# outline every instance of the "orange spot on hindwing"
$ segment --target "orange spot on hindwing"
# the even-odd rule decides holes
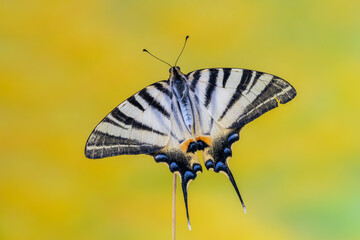
[[[197,137],[196,140],[197,141],[201,141],[205,143],[209,146],[211,146],[212,142],[212,140],[210,136],[199,136],[201,137]]]
[[[191,139],[184,141],[181,145],[181,150],[185,153],[187,153],[189,146],[193,141],[194,143],[193,139]]]

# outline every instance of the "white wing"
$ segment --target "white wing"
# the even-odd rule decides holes
[[[198,70],[187,74],[191,91],[191,95],[193,100],[198,122],[195,123],[195,132],[197,143],[197,149],[202,151],[203,158],[206,168],[214,170],[216,172],[222,172],[226,174],[231,182],[246,212],[245,206],[229,166],[228,161],[232,155],[232,147],[233,143],[239,140],[239,132],[244,125],[270,110],[278,106],[278,102],[283,104],[289,101],[296,96],[296,90],[288,83],[282,79],[272,75],[255,71],[242,69],[220,68]]]
[[[149,154],[157,151],[165,147],[168,143],[171,130],[171,103],[172,95],[169,83],[168,81],[160,81],[149,86],[143,89],[126,100],[117,107],[102,120],[92,132],[86,144],[85,151],[86,157],[94,159],[124,154]]]
[[[266,112],[278,106],[278,102],[283,104],[293,99],[296,95],[296,91],[289,83],[282,79],[273,75],[261,72],[243,69],[227,68],[215,68],[213,69],[204,69],[191,72],[187,75],[192,90],[198,98],[199,103],[205,106],[207,110],[214,120],[220,124],[223,128],[230,129],[240,128],[249,122],[255,119]]]

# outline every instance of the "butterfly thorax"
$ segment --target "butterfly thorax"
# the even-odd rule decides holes
[[[189,85],[188,85],[186,80],[187,80],[186,76],[181,72],[179,67],[172,67],[170,70],[170,76],[169,78],[172,90],[173,93],[176,98],[181,114],[186,126],[190,133],[191,133],[193,129],[194,119],[193,108],[192,110],[191,101],[189,95]]]

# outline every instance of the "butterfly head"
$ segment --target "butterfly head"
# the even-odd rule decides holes
[[[175,66],[173,68],[172,66],[169,70],[170,75],[175,74],[175,71],[177,73],[181,73],[180,68],[181,67]]]
[[[180,67],[176,66],[169,68],[169,72],[170,74],[169,79],[171,83],[176,84],[174,83],[186,82],[186,78],[184,74],[180,71]]]

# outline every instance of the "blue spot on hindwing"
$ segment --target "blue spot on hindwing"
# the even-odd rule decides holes
[[[166,155],[162,154],[159,154],[154,157],[154,158],[156,162],[167,162],[168,161],[168,157]]]
[[[207,160],[205,163],[206,168],[209,170],[210,168],[214,168],[214,162],[211,160]]]
[[[216,165],[214,169],[215,172],[223,171],[226,172],[227,168],[225,164],[223,162],[220,162],[216,163]]]
[[[186,171],[184,175],[184,182],[186,183],[191,179],[195,179],[196,175],[194,173],[190,171]]]
[[[228,138],[228,140],[227,140],[230,145],[239,140],[239,135],[236,133],[232,133]]]
[[[226,147],[224,150],[224,155],[225,153],[226,158],[229,157],[233,156],[232,155],[232,153],[231,149]]]
[[[169,167],[170,171],[173,172],[178,171],[179,170],[179,166],[176,164],[178,163],[172,162]]]
[[[193,170],[195,173],[199,171],[202,171],[202,168],[200,164],[195,163],[194,165],[193,163]]]

